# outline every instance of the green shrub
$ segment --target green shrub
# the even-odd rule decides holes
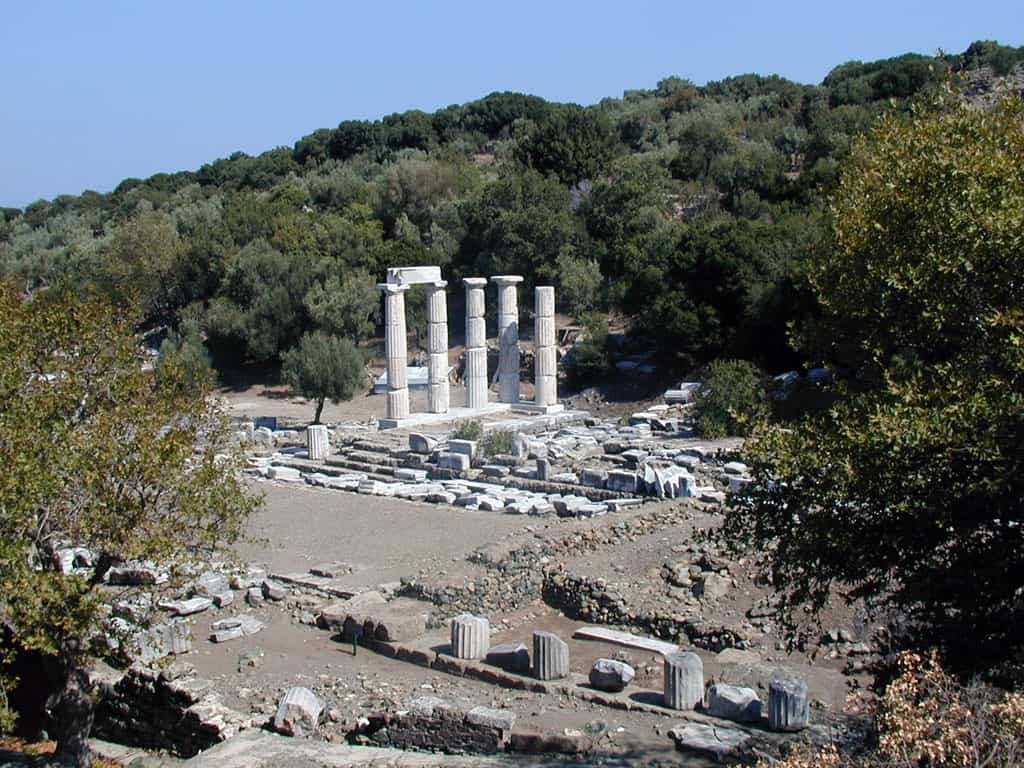
[[[573,350],[574,355],[571,372],[575,384],[582,385],[597,382],[608,375],[611,369],[611,361],[608,349],[608,318],[600,313],[590,313],[580,318],[584,329]]]
[[[708,376],[696,396],[696,410],[699,428],[702,435],[709,438],[717,438],[729,435],[745,436],[750,434],[755,423],[768,417],[769,408],[761,371],[750,362],[743,360],[720,360],[711,364]]]
[[[479,441],[483,435],[483,428],[479,420],[471,419],[462,421],[458,425],[451,436],[456,439]]]
[[[514,452],[515,436],[515,432],[508,430],[496,430],[484,435],[480,442],[479,447],[483,454],[488,456],[512,454]]]

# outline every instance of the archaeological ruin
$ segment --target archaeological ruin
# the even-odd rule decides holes
[[[451,408],[447,296],[447,281],[442,280],[440,268],[435,266],[389,268],[386,281],[377,285],[384,295],[385,348],[387,385],[385,417],[379,421],[381,428],[407,427],[425,423],[437,423],[440,416],[448,419],[465,418],[511,410],[552,415],[564,409],[557,401],[557,364],[555,342],[554,288],[550,286],[535,287],[535,398],[532,402],[522,401],[520,395],[520,349],[518,288],[524,277],[515,275],[492,276],[489,280],[497,289],[497,337],[498,341],[497,402],[490,402],[487,357],[486,288],[489,278],[477,277],[462,278],[465,291],[465,342],[464,407]],[[426,292],[428,376],[428,415],[410,413],[405,291],[422,284]]]

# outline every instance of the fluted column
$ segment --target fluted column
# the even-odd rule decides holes
[[[669,653],[664,658],[664,674],[663,687],[664,705],[672,709],[691,710],[702,702],[704,694],[703,662],[697,654],[691,652]]]
[[[452,619],[450,627],[450,634],[451,656],[462,659],[481,659],[486,656],[490,645],[490,639],[489,622],[487,618],[465,613],[459,615]]]
[[[550,632],[535,630],[533,634],[533,640],[534,656],[533,661],[535,678],[542,680],[549,680],[563,678],[569,675],[569,649],[567,644],[556,635]]]
[[[523,281],[523,277],[514,275],[493,276],[490,280],[498,286],[498,318],[499,364],[498,374],[499,390],[499,401],[506,403],[518,403],[520,398],[519,393],[520,383],[519,379],[520,359],[517,285]]]
[[[549,406],[557,403],[557,364],[555,340],[555,311],[554,288],[550,286],[540,286],[535,288],[535,394],[534,401],[537,406]]]
[[[466,294],[466,337],[465,366],[466,406],[470,408],[481,408],[487,405],[488,398],[487,392],[488,386],[485,311],[485,297],[484,288],[487,278],[463,278]]]
[[[329,453],[329,439],[327,426],[321,425],[310,425],[307,429],[307,449],[308,459],[313,460],[323,460]]]
[[[407,418],[409,414],[409,397],[407,381],[407,338],[404,293],[410,286],[384,283],[377,285],[385,294],[385,350],[388,386],[386,409],[386,416],[390,419],[398,419]]]
[[[774,678],[769,685],[768,708],[769,728],[774,731],[798,731],[807,727],[809,720],[808,686],[802,679],[793,677]]]
[[[448,327],[446,293],[447,281],[440,281],[425,285],[427,310],[428,370],[428,411],[432,413],[447,413],[449,409],[450,397],[448,374]]]

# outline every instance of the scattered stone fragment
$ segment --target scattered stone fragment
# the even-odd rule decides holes
[[[247,589],[245,599],[247,604],[253,607],[258,607],[264,603],[264,597],[262,588],[258,586],[254,586]]]
[[[679,751],[712,759],[716,762],[723,762],[745,747],[752,737],[738,729],[694,723],[687,723],[674,728],[668,732]]]
[[[158,604],[160,608],[171,611],[177,616],[187,616],[204,611],[211,607],[213,603],[211,599],[204,597],[196,597],[187,600],[169,601],[162,601]]]
[[[273,722],[273,729],[287,736],[306,737],[313,735],[316,731],[324,710],[323,702],[310,689],[303,687],[294,687],[289,689],[279,703]]]
[[[761,719],[761,703],[756,691],[750,688],[734,686],[723,683],[715,683],[708,687],[706,711],[712,716],[743,723],[756,722]]]
[[[288,593],[287,589],[279,583],[266,578],[262,584],[262,592],[264,597],[269,600],[275,601],[279,601],[283,600],[287,597]]]
[[[728,592],[731,586],[731,579],[713,572],[702,572],[699,577],[695,580],[693,587],[693,592],[694,596],[704,600],[717,600],[725,596]]]
[[[235,617],[219,620],[212,624],[210,639],[216,643],[224,642],[257,633],[264,628],[265,624],[254,617],[245,614],[241,614]]]
[[[589,673],[589,683],[595,688],[602,691],[617,692],[622,691],[635,676],[635,671],[633,667],[623,662],[605,658],[596,660]]]

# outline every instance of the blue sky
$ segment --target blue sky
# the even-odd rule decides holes
[[[255,154],[346,119],[375,118],[416,107],[427,111],[501,90],[529,92],[553,100],[590,104],[628,89],[653,87],[660,78],[674,74],[699,83],[741,73],[777,74],[803,82],[819,82],[834,65],[853,59],[870,60],[908,52],[962,51],[974,39],[995,39],[1015,47],[1024,44],[1024,2],[1018,0],[890,2],[701,2],[507,1],[277,2],[257,0],[9,2],[0,7],[0,205],[23,206],[34,200],[91,189],[107,192],[125,177],[188,169],[239,150]]]

